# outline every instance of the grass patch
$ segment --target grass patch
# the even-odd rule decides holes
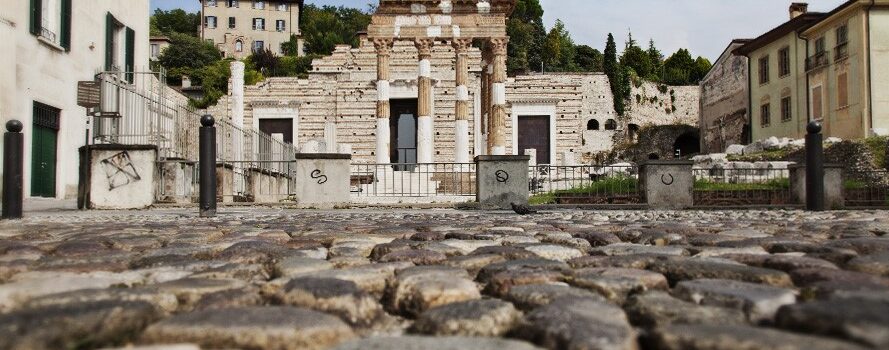
[[[739,155],[735,154],[726,156],[729,161],[747,162],[770,161],[784,161],[793,152],[799,150],[795,146],[782,149],[769,151],[765,151],[747,155]]]
[[[889,137],[869,137],[864,140],[865,145],[869,150],[873,156],[874,161],[876,168],[881,169],[885,169],[887,164],[886,163],[887,141]]]
[[[740,191],[763,190],[784,190],[790,188],[790,180],[785,178],[786,179],[773,179],[766,182],[754,183],[732,183],[714,182],[709,180],[703,179],[696,180],[694,186],[694,190],[703,191]]]
[[[846,189],[855,190],[868,188],[868,184],[865,182],[861,180],[845,180],[844,183],[844,188]]]
[[[607,178],[578,187],[570,189],[544,193],[533,196],[529,199],[530,204],[534,205],[547,204],[555,204],[558,197],[576,197],[592,195],[606,195],[632,193],[636,192],[638,181],[636,178],[628,176],[617,176]]]

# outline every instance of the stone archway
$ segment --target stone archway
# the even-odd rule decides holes
[[[674,155],[678,157],[685,157],[691,155],[700,153],[700,139],[698,133],[692,132],[687,132],[680,135],[675,141],[673,145]]]

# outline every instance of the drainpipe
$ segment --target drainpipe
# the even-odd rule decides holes
[[[806,66],[804,67],[806,84],[805,89],[805,120],[804,124],[808,124],[810,117],[810,109],[809,111],[811,101],[810,92],[810,84],[809,73]],[[807,37],[803,37],[800,32],[797,32],[797,37],[801,40],[805,40],[805,57],[809,58],[808,57],[809,44],[809,40]],[[798,134],[801,132],[799,120],[797,123]],[[824,118],[823,113],[821,118]]]
[[[748,70],[747,74],[748,78],[748,104],[747,119],[748,119],[746,128],[747,130],[747,139],[743,141],[748,144],[753,143],[753,136],[752,131],[754,122],[752,118],[753,112],[752,87],[753,77],[752,64],[752,60],[750,56],[746,55],[744,56],[748,58]]]
[[[868,126],[865,130],[865,137],[870,136],[873,132],[873,98],[874,96],[872,86],[873,76],[872,78],[871,43],[871,32],[870,28],[871,18],[871,12],[875,4],[876,0],[872,0],[866,11],[866,17],[865,40],[867,45],[866,60],[867,67],[868,111]]]

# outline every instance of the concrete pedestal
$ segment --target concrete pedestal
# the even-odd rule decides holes
[[[310,208],[332,208],[340,205],[344,205],[350,202],[350,171],[351,155],[347,154],[296,154],[296,168],[294,174],[295,188],[293,192],[295,200],[299,207]]]
[[[650,209],[686,209],[693,206],[693,196],[694,178],[692,170],[693,161],[649,161],[640,164],[639,187]]]
[[[141,145],[93,145],[80,147],[80,175],[78,197],[78,208],[83,209],[139,209],[151,206],[155,202],[157,150],[155,146]]]
[[[511,203],[522,204],[527,204],[529,199],[529,191],[528,172],[530,156],[524,156],[482,155],[475,158],[477,170],[477,200],[481,209],[511,209]]]
[[[824,185],[825,207],[830,210],[834,210],[843,209],[845,205],[842,165],[836,164],[825,164]],[[789,167],[791,195],[794,203],[805,205],[806,201],[806,165],[793,165]]]

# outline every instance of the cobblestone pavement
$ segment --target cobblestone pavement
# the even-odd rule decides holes
[[[35,213],[21,222],[0,222],[0,349],[133,348],[156,349],[667,349],[828,349],[889,348],[889,212],[870,211],[811,214],[789,211],[689,212],[589,212],[561,211],[526,217],[506,213],[439,210],[409,211],[296,211],[229,208],[219,219],[200,220],[191,211],[75,212]]]

